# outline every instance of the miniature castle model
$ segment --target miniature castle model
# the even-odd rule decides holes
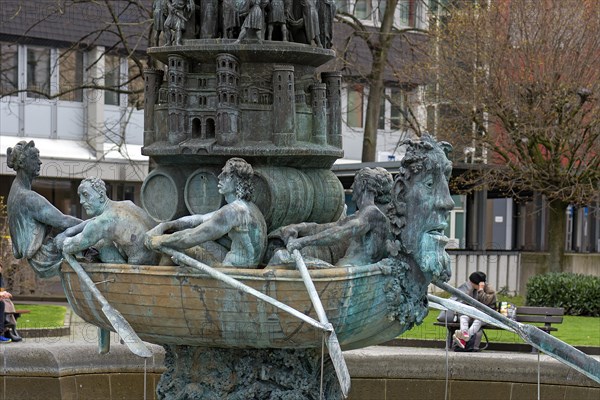
[[[154,156],[169,154],[201,153],[205,149],[206,154],[232,154],[231,148],[247,149],[252,147],[264,148],[267,143],[273,144],[265,149],[264,155],[299,153],[314,144],[315,155],[323,155],[335,159],[341,156],[341,130],[340,92],[341,72],[322,73],[322,80],[316,79],[316,66],[303,63],[332,59],[334,51],[312,48],[304,48],[290,44],[268,42],[258,45],[209,44],[204,40],[186,40],[184,46],[152,48],[149,53],[166,64],[166,73],[152,68],[145,71],[146,121],[144,154]],[[303,57],[293,64],[279,64],[280,54],[269,58],[267,51],[271,46],[276,50],[286,50]],[[257,61],[241,62],[239,58],[258,50],[266,56]],[[216,53],[212,62],[205,62],[202,50]],[[310,60],[312,52],[321,57]]]
[[[344,199],[343,188],[330,170],[335,160],[343,156],[341,133],[341,75],[339,71],[319,72],[318,68],[335,57],[334,51],[306,39],[317,29],[326,34],[336,7],[323,1],[323,6],[334,7],[321,19],[310,21],[312,2],[246,2],[209,4],[202,2],[163,0],[165,22],[165,45],[149,48],[148,53],[163,66],[145,71],[145,121],[143,154],[151,157],[158,167],[147,177],[142,188],[142,203],[151,216],[160,222],[189,214],[213,211],[223,203],[217,188],[217,175],[227,159],[233,156],[243,157],[256,168],[255,184],[262,189],[257,204],[266,217],[270,229],[286,224],[306,221],[301,218],[312,215],[310,222],[330,222],[338,218],[343,209]],[[265,24],[277,18],[279,6],[284,7],[288,35],[272,34],[273,40],[263,40],[268,30],[259,30],[247,19],[262,16]],[[289,204],[306,210],[274,220],[276,212],[272,209],[277,204]],[[228,7],[234,5],[238,25],[230,27],[225,19]],[[173,26],[173,18],[187,15],[180,31],[166,26]],[[313,193],[321,198],[306,200],[307,193]],[[288,182],[286,190],[278,189],[282,182]],[[327,182],[327,194],[322,192],[323,182]],[[323,35],[322,43],[330,44]]]

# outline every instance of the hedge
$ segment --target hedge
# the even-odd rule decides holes
[[[542,275],[534,276],[527,282],[527,293],[526,304],[532,306],[557,307],[563,307],[567,315],[594,316],[600,316],[600,277],[570,273],[549,273]]]

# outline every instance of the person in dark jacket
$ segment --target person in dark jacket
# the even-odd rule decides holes
[[[487,283],[487,277],[485,273],[478,271],[470,274],[468,281],[457,288],[485,305],[494,308],[496,301],[496,294],[492,286]],[[460,315],[460,329],[455,331],[453,339],[455,344],[464,350],[468,341],[480,331],[482,324],[480,320],[472,318],[466,315]],[[478,351],[478,348],[473,349]]]

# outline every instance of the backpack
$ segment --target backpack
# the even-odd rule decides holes
[[[474,352],[479,351],[483,332],[480,330],[477,334],[473,335],[466,344],[464,349],[459,346],[455,343],[453,341],[453,350],[456,352]]]

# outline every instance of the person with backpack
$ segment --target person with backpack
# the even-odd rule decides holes
[[[492,286],[487,283],[487,278],[486,274],[480,271],[476,271],[470,275],[467,281],[457,288],[490,308],[495,308],[496,302],[496,293]],[[465,349],[469,346],[471,339],[476,337],[482,326],[482,322],[466,315],[459,315],[460,329],[455,331],[453,338],[454,344],[460,349]],[[472,351],[479,351],[478,340],[472,340],[473,344]]]

